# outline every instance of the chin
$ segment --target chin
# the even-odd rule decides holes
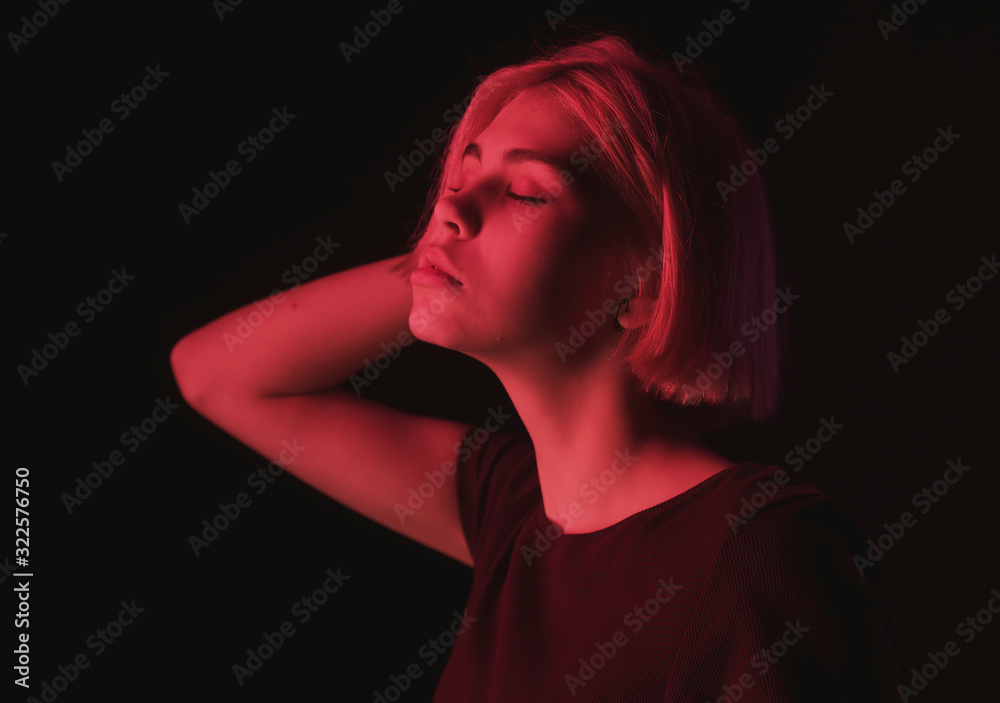
[[[425,342],[449,348],[453,348],[458,341],[454,323],[446,303],[442,305],[441,300],[423,296],[416,296],[408,318],[409,328],[415,338]]]
[[[422,315],[415,304],[408,321],[411,333],[415,339],[447,349],[465,354],[482,362],[481,355],[490,356],[491,352],[495,352],[496,339],[488,335],[489,342],[484,342],[480,334],[473,334],[456,320],[445,313],[435,318]]]

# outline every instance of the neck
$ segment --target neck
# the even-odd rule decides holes
[[[591,532],[615,524],[626,517],[671,498],[730,463],[710,450],[670,417],[664,406],[640,388],[637,380],[619,363],[602,360],[590,362],[588,368],[518,364],[516,368],[500,363],[491,364],[509,394],[533,441],[543,502],[547,517],[569,533]]]

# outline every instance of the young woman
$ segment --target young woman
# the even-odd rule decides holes
[[[861,574],[852,557],[864,552],[866,535],[831,499],[777,467],[734,463],[700,442],[699,432],[737,420],[762,420],[774,413],[779,374],[777,321],[795,297],[777,285],[767,206],[759,176],[734,186],[729,177],[751,146],[736,123],[693,74],[641,56],[622,37],[599,35],[520,65],[500,70],[479,85],[468,109],[451,134],[410,253],[338,273],[289,291],[268,321],[231,355],[222,340],[253,307],[236,310],[181,339],[170,358],[180,390],[192,407],[242,442],[276,461],[291,438],[309,448],[285,468],[335,500],[475,569],[466,615],[438,687],[435,701],[896,701],[895,634],[875,567]],[[361,398],[346,381],[387,344],[410,333],[421,340],[465,353],[489,366],[507,389],[531,439],[505,432],[499,412],[481,426],[404,414]],[[406,508],[407,491],[427,481],[426,474],[438,476],[434,493],[417,509]]]

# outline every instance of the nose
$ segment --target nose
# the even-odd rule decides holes
[[[436,201],[433,212],[433,218],[441,228],[458,238],[470,238],[476,236],[479,232],[482,224],[480,210],[476,203],[474,189],[470,186],[457,193],[446,192]]]

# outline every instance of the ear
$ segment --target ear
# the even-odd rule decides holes
[[[646,296],[630,296],[627,303],[628,310],[625,303],[619,307],[618,314],[618,320],[620,325],[626,329],[636,329],[648,325],[652,319],[655,309],[656,301]]]

